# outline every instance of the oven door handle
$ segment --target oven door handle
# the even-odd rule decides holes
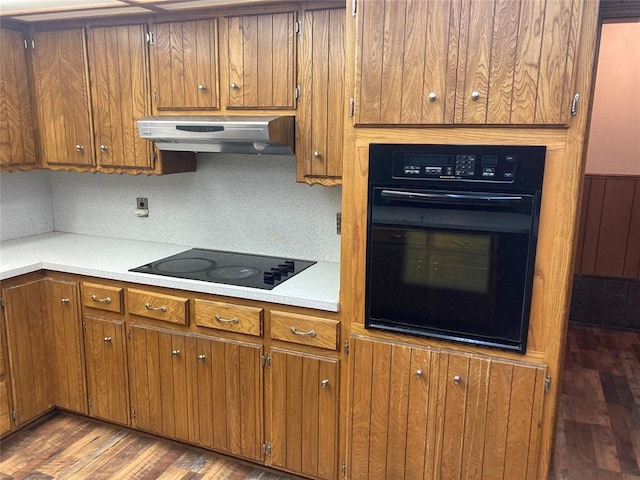
[[[391,190],[382,190],[380,196],[385,199],[401,201],[429,203],[470,204],[511,204],[521,202],[524,198],[518,195],[498,194],[484,194],[476,193],[472,194],[456,193],[427,193],[403,191]]]

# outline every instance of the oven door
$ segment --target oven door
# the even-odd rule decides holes
[[[372,188],[369,213],[366,306],[366,327],[443,338],[520,351],[525,351],[535,248],[538,209],[538,196],[479,192],[453,192]]]

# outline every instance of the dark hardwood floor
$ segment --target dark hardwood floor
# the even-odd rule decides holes
[[[571,324],[569,330],[565,359],[564,373],[556,437],[556,445],[549,480],[640,480],[640,337],[639,333],[614,331]]]
[[[549,480],[640,480],[640,334],[629,332],[616,332],[571,324],[569,330],[555,451]],[[73,415],[61,413],[38,425],[27,428],[0,444],[0,480],[20,479],[41,480],[57,479],[128,480],[170,479],[174,480],[211,479],[242,480],[246,479],[283,480],[291,477],[281,476],[198,449],[144,435]]]

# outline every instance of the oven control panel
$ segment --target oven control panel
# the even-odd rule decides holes
[[[513,182],[516,170],[517,157],[516,153],[474,153],[464,152],[448,154],[418,153],[410,152],[396,152],[393,157],[393,178],[436,179],[457,179],[502,182]]]

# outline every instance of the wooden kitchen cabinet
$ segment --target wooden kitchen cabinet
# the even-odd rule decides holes
[[[150,44],[153,99],[156,110],[219,110],[219,74],[217,53],[218,49],[218,29],[217,18],[180,22],[160,22],[154,24],[151,31],[153,40]]]
[[[89,28],[88,35],[89,64],[95,133],[95,145],[99,167],[126,170],[152,171],[154,167],[152,152],[152,143],[139,137],[136,120],[150,114],[150,94],[146,34],[146,26],[142,24],[125,25]]]
[[[504,2],[481,0],[428,2],[364,0],[358,3],[357,70],[356,100],[357,124],[482,124],[563,125],[568,123],[573,95],[573,67],[582,15],[583,2],[558,2],[554,0],[544,0],[537,2]],[[390,34],[404,30],[405,35]]]
[[[306,9],[302,17],[302,27],[301,48],[299,54],[300,84],[301,91],[296,129],[297,139],[297,182],[316,183],[331,185],[340,183],[342,172],[342,155],[344,123],[348,106],[345,94],[345,8],[334,9]]]
[[[0,166],[2,170],[27,169],[36,166],[37,161],[34,129],[35,117],[33,113],[27,62],[27,40],[21,31],[5,28],[0,28],[0,43],[2,47],[0,51]]]
[[[452,478],[538,479],[539,434],[544,394],[544,367],[467,354],[433,350],[425,348],[359,338],[353,338],[352,388],[350,438],[351,442],[350,478]]]
[[[271,428],[269,465],[314,478],[333,479],[337,477],[338,441],[339,360],[306,353],[275,348],[271,349],[271,378],[269,391],[271,408]]]
[[[227,84],[222,86],[222,91],[226,93],[226,105],[228,109],[295,109],[296,105],[295,91],[296,87],[296,49],[295,32],[296,12],[285,12],[281,13],[235,16],[225,17],[222,47],[227,58],[226,73]]]
[[[84,331],[84,339],[89,415],[124,425],[129,425],[129,387],[127,365],[125,327],[124,320],[96,317],[85,312],[83,321]]]
[[[46,278],[47,309],[49,328],[48,340],[50,344],[49,374],[51,378],[53,403],[58,407],[79,413],[87,414],[87,399],[84,373],[81,319],[78,282],[51,278]]]
[[[51,377],[49,371],[49,358],[50,340],[47,335],[48,331],[46,312],[47,296],[45,280],[37,279],[14,284],[3,288],[1,293],[5,303],[5,323],[7,334],[12,399],[16,428],[42,415],[53,406]]]
[[[5,354],[6,350],[6,337],[4,325],[4,319],[0,315],[0,436],[3,436],[12,430],[11,414],[12,408],[10,404],[10,398],[8,390],[8,371],[6,367],[6,358]]]
[[[95,160],[90,110],[85,30],[81,28],[49,31],[37,31],[32,34],[34,78],[39,125],[41,152],[44,164],[49,167],[64,166],[90,167],[95,164]]]

